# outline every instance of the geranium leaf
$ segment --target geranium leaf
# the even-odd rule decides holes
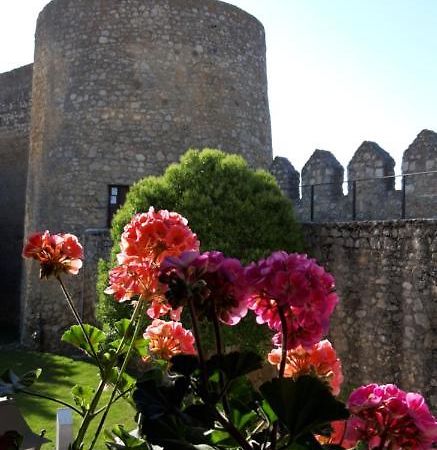
[[[78,325],[73,325],[67,330],[63,333],[61,340],[85,351],[88,355],[93,356],[91,348],[86,339],[80,326]],[[83,326],[95,351],[97,352],[99,348],[99,345],[105,342],[107,337],[105,333],[98,328],[88,324],[84,324]]]
[[[111,439],[117,438],[123,443],[121,444],[114,441],[106,442],[106,446],[110,449],[123,450],[149,450],[149,445],[143,440],[132,435],[124,429],[123,425],[118,425],[111,429],[112,433],[105,433],[107,437]]]
[[[75,385],[71,391],[74,401],[79,408],[85,413],[89,410],[90,406],[95,390],[90,387],[86,386]]]
[[[250,373],[261,368],[262,368],[263,361],[260,355],[255,352],[248,351],[244,352],[232,352],[222,356],[214,355],[207,361],[207,371],[211,376],[217,370],[221,370],[225,374],[227,379],[231,380]]]
[[[326,384],[314,377],[305,375],[295,380],[288,378],[281,379],[277,378],[263,384],[259,389],[281,422],[288,428],[291,441],[299,437],[310,433],[319,427],[332,421],[346,419],[348,418],[349,414],[344,404],[335,398]]]

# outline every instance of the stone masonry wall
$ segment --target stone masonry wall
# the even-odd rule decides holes
[[[402,218],[402,191],[395,189],[394,167],[395,163],[392,157],[376,143],[365,140],[357,150],[347,168],[347,186],[344,180],[344,169],[331,152],[322,150],[316,150],[303,168],[301,186],[299,173],[286,158],[276,157],[270,169],[284,193],[293,201],[296,215],[301,221],[328,222],[355,220],[382,220]],[[405,218],[437,218],[437,133],[424,129],[404,153],[402,165],[403,182],[405,183]],[[355,192],[355,219],[353,216],[354,190]],[[311,197],[313,201],[311,215]],[[343,193],[346,186],[347,194]]]
[[[331,324],[330,336],[342,360],[346,379],[352,387],[371,382],[382,383],[394,382],[404,389],[423,392],[433,407],[437,407],[437,298],[437,219],[376,222],[360,222],[317,224],[305,224],[303,228],[308,246],[308,252],[330,271],[335,276],[340,301]]]
[[[23,237],[25,193],[28,151],[29,143],[30,113],[32,74],[32,65],[28,65],[0,75],[0,230],[1,240],[0,263],[0,271],[2,283],[0,306],[0,326],[3,330],[7,327],[13,327],[18,324],[20,313],[19,307],[20,301],[19,290],[21,270],[21,253]]]
[[[232,5],[212,0],[52,0],[41,13],[37,22],[33,88],[30,159],[26,205],[26,234],[34,230],[68,231],[81,236],[86,229],[98,229],[106,226],[108,206],[108,185],[130,185],[147,175],[160,174],[189,148],[212,147],[243,155],[252,167],[268,168],[272,159],[271,136],[267,89],[264,28],[258,20]],[[37,270],[26,263],[22,339],[28,344],[33,311],[48,312],[55,318],[63,306],[56,304],[57,289],[50,284],[41,285],[37,278]],[[58,334],[53,331],[62,325],[54,319],[46,328],[52,332],[49,342],[56,341]],[[76,283],[71,289],[78,293],[81,287]]]

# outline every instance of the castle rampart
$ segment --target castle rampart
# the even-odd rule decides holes
[[[302,222],[325,222],[357,220],[384,220],[414,218],[437,218],[437,133],[424,129],[404,153],[402,165],[401,190],[395,189],[394,167],[395,163],[392,157],[376,143],[365,140],[357,150],[347,168],[347,186],[344,180],[344,169],[331,152],[322,150],[315,151],[303,168],[301,184],[299,174],[285,158],[275,158],[270,170],[277,180],[283,192],[293,201],[296,215]]]
[[[0,304],[0,315],[4,327],[11,326],[17,327],[20,315],[19,306],[20,302],[19,291],[21,268],[21,254],[23,235],[23,223],[25,198],[26,175],[29,141],[31,89],[32,81],[32,65],[28,65],[0,75],[0,163],[1,167],[0,184],[0,233],[2,237],[0,267],[2,283],[2,300]]]

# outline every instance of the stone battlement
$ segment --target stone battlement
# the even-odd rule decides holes
[[[402,163],[402,190],[395,189],[394,159],[375,142],[364,141],[356,151],[347,168],[347,182],[344,178],[345,170],[332,153],[324,150],[316,150],[305,165],[300,175],[286,158],[276,156],[270,169],[271,173],[275,176],[283,192],[293,201],[296,215],[302,222],[339,222],[353,220],[379,220],[413,218],[437,218],[437,132],[423,129],[404,153]]]

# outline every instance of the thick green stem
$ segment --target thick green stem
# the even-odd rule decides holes
[[[219,359],[219,379],[220,387],[222,394],[222,398],[223,408],[227,417],[231,420],[231,410],[227,396],[226,389],[226,385],[224,375],[221,369],[223,365],[223,359],[222,342],[219,322],[216,314],[214,312],[213,321],[214,331],[215,335],[216,347],[217,355]]]
[[[78,409],[74,406],[68,403],[53,397],[48,396],[43,394],[36,393],[31,391],[23,390],[21,390],[20,393],[23,393],[28,395],[46,399],[62,405],[67,407],[71,409],[81,416],[83,417],[83,412]]]
[[[55,276],[60,284],[60,285],[64,295],[71,310],[77,322],[81,328],[83,334],[90,348],[92,355],[96,362],[99,368],[101,374],[103,377],[104,370],[101,364],[93,345],[84,327],[82,320],[77,312],[71,297],[64,284],[62,280],[60,275]]]
[[[104,379],[102,378],[97,389],[96,393],[95,393],[89,408],[82,422],[80,427],[76,438],[72,446],[72,450],[81,450],[83,445],[83,441],[89,426],[91,422],[94,417],[94,412],[97,407],[104,389],[106,383]]]
[[[131,323],[136,323],[135,330],[131,340],[125,357],[117,377],[112,391],[111,396],[100,420],[99,424],[92,442],[90,446],[89,450],[93,449],[96,443],[101,432],[107,416],[111,407],[114,402],[114,398],[117,392],[118,386],[123,375],[126,369],[136,340],[139,334],[141,328],[142,320],[141,314],[143,310],[145,302],[141,295],[137,304],[131,319]],[[120,351],[123,347],[123,341],[127,333],[125,333],[122,342],[119,347]]]

